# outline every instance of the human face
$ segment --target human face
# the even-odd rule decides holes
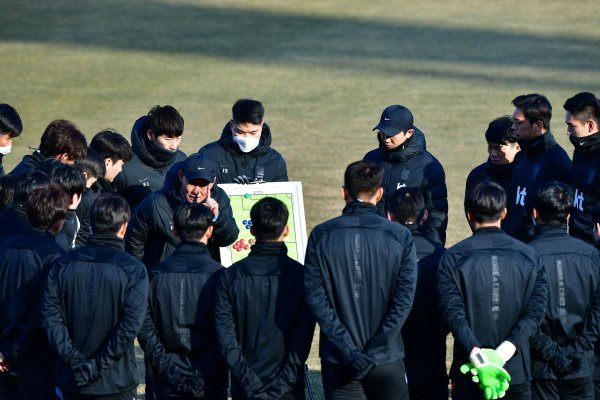
[[[512,127],[513,131],[513,137],[517,140],[527,140],[535,138],[538,135],[535,130],[533,125],[526,119],[523,113],[519,108],[515,108],[513,115],[513,119],[514,119]]]
[[[105,161],[106,170],[104,178],[109,182],[113,182],[116,177],[122,170],[124,164],[124,160],[118,160],[114,163],[110,158],[106,158]]]
[[[581,138],[586,137],[597,132],[598,128],[594,120],[590,119],[584,122],[582,122],[576,118],[570,112],[566,112],[565,122],[567,126],[567,133],[569,136],[573,136],[577,138]]]
[[[415,130],[411,129],[406,131],[402,131],[393,136],[389,136],[379,130],[380,139],[384,146],[389,150],[393,149],[402,145],[413,135],[414,131]]]
[[[230,124],[232,133],[233,136],[242,137],[256,138],[260,138],[263,126],[264,123],[257,124],[249,123],[237,123],[231,120]]]
[[[0,147],[11,146],[12,146],[13,139],[10,133],[6,134],[0,134]]]
[[[152,131],[149,130],[147,134],[148,134],[148,138],[164,149],[171,151],[176,151],[181,143],[182,136],[174,137],[169,137],[166,135],[157,135],[159,136],[154,135]]]
[[[186,202],[191,203],[201,203],[210,195],[210,191],[213,186],[213,182],[203,179],[196,179],[189,181],[182,174],[180,178],[182,189],[182,193]]]
[[[512,162],[516,154],[520,149],[519,145],[516,143],[508,143],[500,144],[488,142],[488,153],[491,164],[500,165],[508,164]]]

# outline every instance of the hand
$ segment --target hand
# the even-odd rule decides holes
[[[250,178],[245,175],[241,175],[234,178],[233,179],[234,182],[238,184],[251,184],[252,182]]]
[[[98,378],[99,374],[96,360],[92,359],[87,359],[79,362],[73,366],[73,372],[76,384],[79,386],[86,386],[93,382]]]
[[[175,365],[170,365],[166,372],[166,380],[170,385],[175,387],[180,394],[190,394],[195,397],[202,397],[204,394],[203,390],[204,386],[204,381],[198,371],[187,369],[183,369]]]
[[[211,191],[212,187],[212,183],[208,189],[206,198],[202,204],[210,209],[212,213],[215,217],[219,215],[219,206],[218,202],[214,199],[212,197]]]
[[[560,379],[564,378],[565,376],[574,374],[580,371],[582,362],[583,354],[581,353],[575,353],[567,349],[561,348],[561,350],[557,357],[551,361],[551,366],[556,376]]]
[[[363,353],[358,352],[355,356],[351,362],[351,367],[357,372],[354,378],[360,380],[366,376],[375,366],[375,364],[369,356]]]
[[[4,358],[3,354],[1,352],[0,355],[0,373],[8,372],[10,371],[10,367],[9,365]]]
[[[479,384],[479,386],[483,391],[486,399],[496,399],[504,397],[509,387],[509,382],[511,378],[507,371],[503,368],[496,369],[495,367],[483,367],[477,370],[471,363],[467,363],[460,366],[460,371],[464,374],[471,372],[472,376],[472,381]]]

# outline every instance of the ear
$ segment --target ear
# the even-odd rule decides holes
[[[153,139],[154,141],[155,136],[151,130],[149,128],[146,133],[147,134],[147,138],[152,141]]]
[[[348,201],[352,198],[351,197],[348,192],[346,188],[344,187],[342,187],[341,190],[341,195],[344,201]]]
[[[381,199],[383,196],[384,191],[383,187],[380,186],[377,190],[375,197],[376,203],[378,203]]]
[[[204,235],[204,236],[207,240],[211,237],[212,237],[214,229],[214,225],[213,227],[212,225],[208,227]]]
[[[516,144],[516,149],[517,151],[521,151],[520,145],[517,143]]]
[[[282,239],[288,236],[290,231],[290,229],[288,225],[286,225],[283,231],[282,235]]]
[[[254,226],[251,226],[250,228],[250,232],[252,236],[256,236],[255,233]]]
[[[542,121],[536,121],[534,125],[535,130],[539,131],[540,132],[544,131],[543,130],[543,125]]]
[[[69,157],[68,153],[63,153],[61,154],[60,154],[55,157],[57,161],[64,162],[65,162],[69,161]]]
[[[396,222],[394,221],[396,221],[393,215],[390,211],[387,211],[387,219],[390,221]]]
[[[180,183],[182,183],[183,177],[184,177],[184,173],[183,170],[179,169],[181,170],[178,170],[178,175]]]
[[[111,167],[114,164],[112,160],[113,159],[107,158],[103,161],[105,161],[105,167],[107,168]]]
[[[117,237],[122,238],[124,238],[127,228],[128,224],[128,222],[124,222],[121,226],[118,232],[117,233]]]
[[[422,217],[420,223],[421,224],[423,224],[428,220],[429,216],[429,211],[425,208],[424,210],[423,208]]]
[[[406,139],[409,139],[414,133],[414,129],[410,129],[406,131],[405,134]]]
[[[504,220],[507,214],[507,209],[508,208],[504,207],[501,214],[500,220]]]
[[[465,211],[465,215],[467,220],[469,224],[470,226],[473,220],[473,216],[471,212],[469,211]]]

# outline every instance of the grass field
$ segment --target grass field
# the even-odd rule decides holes
[[[291,2],[272,0],[243,1],[141,0],[68,1],[2,0],[0,16],[0,100],[18,108],[26,128],[3,163],[9,171],[35,145],[48,122],[58,117],[73,120],[89,138],[102,128],[113,127],[128,136],[133,121],[156,104],[173,104],[187,121],[182,148],[189,153],[217,138],[236,99],[246,97],[261,99],[267,108],[266,118],[274,133],[274,145],[287,159],[290,179],[303,181],[308,228],[339,213],[343,205],[339,195],[345,165],[358,159],[377,144],[372,129],[384,107],[395,102],[410,107],[416,123],[426,134],[429,150],[438,157],[446,169],[450,206],[448,241],[449,246],[469,234],[461,212],[464,179],[471,168],[486,159],[483,133],[489,120],[512,111],[510,100],[518,94],[541,92],[554,104],[553,133],[570,154],[572,149],[565,135],[562,105],[567,97],[584,90],[600,94],[600,30],[597,0],[534,0],[527,2],[508,0],[390,1],[330,0]],[[319,369],[315,350],[310,368]]]

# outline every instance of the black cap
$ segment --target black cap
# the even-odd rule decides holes
[[[197,179],[204,179],[208,181],[213,182],[216,175],[216,171],[215,164],[213,161],[206,157],[198,155],[194,155],[187,158],[183,169],[184,175],[187,180],[190,181]]]
[[[414,128],[413,123],[413,116],[410,110],[403,106],[399,105],[392,105],[383,110],[379,124],[372,130],[378,130],[389,136],[394,136],[402,131],[405,131]]]

